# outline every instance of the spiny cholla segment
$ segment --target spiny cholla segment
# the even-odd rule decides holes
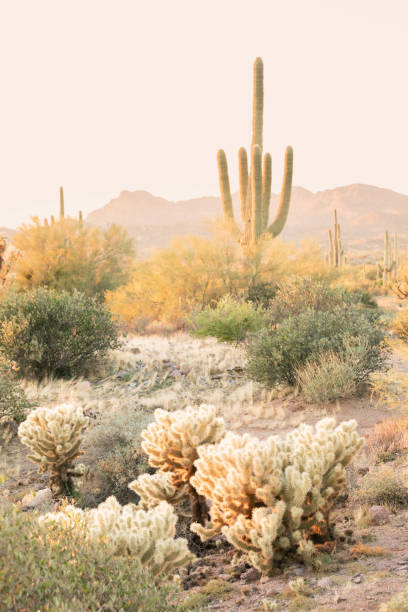
[[[216,418],[216,407],[209,405],[202,405],[198,408],[188,407],[184,410],[169,412],[159,409],[155,411],[155,420],[142,434],[142,447],[148,456],[150,465],[164,472],[170,472],[172,483],[176,487],[189,482],[191,476],[195,471],[194,462],[198,457],[197,449],[201,445],[214,444],[220,441],[226,433],[223,418]]]
[[[167,472],[159,471],[152,475],[148,474],[142,474],[135,480],[128,485],[130,489],[140,496],[140,501],[138,506],[146,510],[154,507],[162,501],[166,501],[171,504],[176,504],[183,500],[187,493],[185,485],[177,487],[172,484],[171,475]]]
[[[72,506],[68,506],[61,512],[47,514],[39,519],[41,524],[46,525],[56,523],[64,527],[75,527],[85,528],[91,540],[98,540],[103,539],[111,549],[113,554],[120,555],[131,555],[140,561],[141,565],[149,569],[155,577],[171,574],[174,569],[185,565],[196,558],[188,549],[186,539],[182,538],[175,539],[177,518],[171,506],[164,501],[152,509],[145,511],[132,504],[121,506],[115,497],[110,497],[95,509],[87,511],[80,510]]]
[[[289,434],[283,439],[273,436],[261,442],[247,434],[241,436],[230,433],[217,445],[200,447],[195,473],[190,482],[200,494],[211,500],[211,523],[206,527],[196,524],[191,527],[203,540],[222,532],[235,547],[247,553],[250,561],[256,568],[265,573],[270,572],[275,562],[280,560],[289,551],[296,552],[305,558],[313,553],[313,545],[309,539],[315,529],[324,530],[329,528],[329,513],[336,497],[345,485],[345,467],[363,444],[363,439],[357,435],[355,421],[344,422],[336,427],[334,419],[324,419],[313,427],[304,425]]]
[[[39,465],[39,472],[50,471],[50,487],[55,495],[67,494],[72,492],[72,476],[74,476],[73,463],[76,458],[82,454],[80,447],[82,440],[82,433],[88,422],[88,418],[84,416],[81,409],[70,404],[64,404],[51,408],[40,407],[29,414],[27,418],[19,427],[18,433],[22,443],[29,447],[33,453],[28,458]]]

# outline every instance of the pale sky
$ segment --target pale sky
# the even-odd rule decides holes
[[[0,225],[15,227],[32,215],[47,216],[58,211],[58,185],[65,187],[67,214],[86,213],[105,204],[123,190],[143,189],[172,200],[218,194],[216,154],[219,147],[227,150],[233,191],[237,189],[237,150],[250,142],[253,59],[261,55],[265,68],[264,146],[273,156],[273,192],[280,188],[284,149],[289,143],[294,149],[294,183],[314,191],[357,182],[386,187],[408,194],[408,0],[0,0]]]

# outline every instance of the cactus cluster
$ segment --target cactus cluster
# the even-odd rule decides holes
[[[195,462],[196,472],[190,481],[200,495],[207,497],[211,502],[210,515],[211,521],[207,527],[195,523],[192,528],[203,540],[222,532],[230,543],[247,554],[251,564],[264,573],[269,573],[277,562],[290,553],[306,558],[310,556],[314,550],[313,535],[317,533],[331,535],[330,512],[335,499],[345,485],[345,468],[364,441],[357,433],[355,421],[344,422],[336,428],[334,419],[323,419],[314,427],[303,425],[282,439],[272,436],[262,442],[247,434],[240,436],[229,432],[219,444],[203,446],[198,449],[199,459]]]
[[[398,254],[397,233],[395,233],[393,241],[390,240],[388,231],[385,231],[384,244],[384,253],[383,264],[377,263],[377,278],[382,280],[383,285],[387,285],[390,280],[396,280],[397,276],[398,258]]]
[[[142,448],[147,455],[151,466],[160,470],[154,476],[143,475],[129,485],[141,498],[142,507],[150,507],[162,500],[175,504],[188,495],[194,521],[203,523],[207,514],[205,501],[190,484],[190,480],[195,471],[194,463],[198,456],[198,448],[202,445],[208,445],[215,444],[221,440],[225,434],[225,428],[223,419],[217,417],[215,405],[202,405],[197,408],[188,407],[184,410],[169,412],[159,409],[155,411],[155,419],[142,434]]]
[[[344,252],[341,241],[340,226],[338,222],[337,210],[334,210],[334,225],[333,232],[330,228],[328,232],[329,238],[329,246],[328,263],[333,266],[337,267],[341,267],[345,261],[344,256]]]
[[[33,453],[27,457],[39,466],[39,473],[50,472],[50,487],[55,497],[72,494],[73,490],[73,478],[81,475],[74,468],[74,461],[83,453],[80,449],[83,431],[88,423],[88,418],[84,416],[80,409],[70,404],[64,404],[51,408],[40,407],[31,412],[23,423],[19,426],[18,434],[22,443],[30,448]]]
[[[170,574],[177,568],[185,565],[196,557],[188,550],[186,539],[182,538],[175,539],[177,518],[171,506],[165,500],[155,507],[147,511],[139,508],[133,504],[121,506],[115,497],[110,497],[95,509],[84,511],[69,505],[59,512],[51,513],[45,515],[38,520],[44,525],[56,523],[65,528],[85,528],[90,540],[103,540],[115,555],[130,555],[140,561],[141,566],[148,568],[155,578]]]
[[[219,150],[217,155],[219,179],[224,219],[229,230],[233,236],[238,236],[243,247],[253,246],[258,242],[261,236],[267,235],[274,238],[283,230],[288,214],[291,194],[293,167],[293,151],[291,147],[286,148],[284,174],[279,206],[274,221],[269,225],[269,211],[271,198],[272,166],[271,154],[267,153],[263,156],[263,130],[264,80],[263,63],[261,58],[256,58],[254,65],[253,118],[253,128],[250,159],[250,169],[248,169],[248,156],[245,148],[241,147],[238,155],[241,210],[242,225],[240,230],[234,216],[227,161],[224,150]]]

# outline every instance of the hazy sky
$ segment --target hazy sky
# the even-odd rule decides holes
[[[273,157],[273,191],[279,190],[285,145],[293,145],[295,158],[294,183],[314,191],[355,182],[369,183],[408,193],[408,0],[0,0],[0,224],[12,227],[34,215],[45,216],[57,211],[59,184],[65,187],[67,212],[75,215],[80,208],[86,213],[105,204],[123,190],[144,189],[172,200],[218,194],[216,149],[225,148],[230,162],[232,188],[237,189],[237,150],[250,142],[253,59],[261,55],[265,66],[265,106],[264,145]]]

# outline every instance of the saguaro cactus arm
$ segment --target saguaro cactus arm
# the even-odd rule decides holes
[[[274,221],[269,226],[266,231],[274,237],[280,234],[283,229],[286,222],[289,210],[292,186],[293,166],[293,151],[292,147],[288,146],[285,155],[285,161],[283,181],[279,205]]]
[[[266,153],[264,156],[263,166],[262,187],[262,231],[265,231],[268,225],[269,217],[269,212],[271,196],[272,172],[272,159],[270,154]]]
[[[226,156],[224,151],[220,149],[217,155],[218,166],[219,180],[224,218],[231,226],[231,229],[236,229],[236,223],[235,223],[230,185],[228,171],[228,166]]]
[[[262,232],[262,153],[259,145],[254,145],[252,149],[251,187],[252,199],[252,242],[255,244]]]

